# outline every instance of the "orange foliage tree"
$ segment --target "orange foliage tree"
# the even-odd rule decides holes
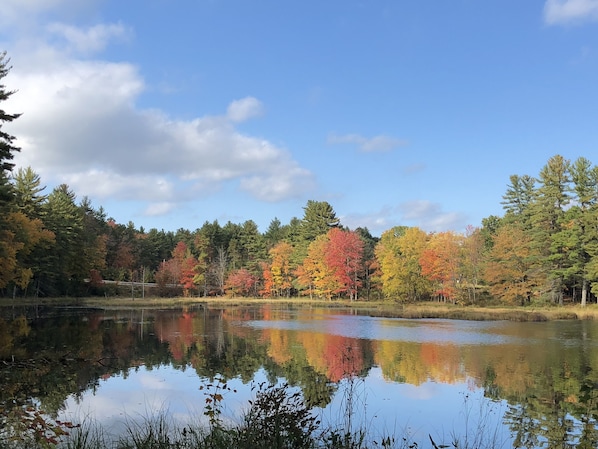
[[[326,261],[326,255],[329,245],[329,238],[328,234],[322,234],[310,243],[307,254],[300,269],[298,271],[298,280],[303,280],[300,283],[304,290],[309,289],[310,295],[313,295],[331,300],[335,293],[342,291],[343,287],[338,278],[335,274],[334,269],[329,266]]]
[[[423,275],[435,283],[435,294],[444,301],[449,300],[454,303],[457,301],[458,286],[460,279],[460,250],[462,242],[462,237],[452,232],[441,232],[443,233],[432,234],[427,247],[423,252],[420,258],[420,263]]]
[[[503,302],[511,304],[516,303],[523,304],[530,301],[532,295],[540,281],[534,269],[533,256],[536,251],[532,243],[532,237],[519,226],[514,224],[507,224],[499,228],[493,239],[493,246],[487,257],[484,273],[484,278],[489,285],[491,294]]]

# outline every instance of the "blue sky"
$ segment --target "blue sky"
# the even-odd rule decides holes
[[[18,91],[2,106],[9,112],[24,112],[21,118],[6,127],[23,149],[15,159],[17,167],[32,166],[49,188],[66,182],[80,198],[85,195],[119,222],[169,230],[198,228],[206,221],[241,223],[251,218],[264,232],[275,216],[285,223],[295,216],[301,219],[306,200],[329,201],[346,227],[367,226],[375,236],[396,225],[418,226],[427,231],[462,230],[468,225],[480,226],[482,218],[503,213],[500,203],[511,174],[536,175],[549,158],[558,153],[572,160],[580,156],[598,162],[598,0],[497,0],[411,1],[303,0],[4,0],[0,13],[0,49],[7,49],[13,68],[3,83]]]

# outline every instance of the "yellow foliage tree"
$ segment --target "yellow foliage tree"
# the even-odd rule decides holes
[[[31,264],[27,263],[27,258],[36,246],[43,244],[48,244],[54,242],[54,234],[50,231],[44,228],[41,220],[37,219],[31,219],[21,212],[10,212],[5,220],[6,228],[0,238],[0,288],[6,288],[10,283],[14,283],[18,287],[25,289],[34,275]]]

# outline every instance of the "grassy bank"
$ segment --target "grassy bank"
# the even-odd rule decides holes
[[[202,304],[208,307],[238,307],[269,304],[273,306],[335,308],[351,309],[356,312],[376,316],[416,319],[450,319],[483,321],[506,320],[523,322],[527,321],[574,320],[591,320],[598,319],[598,305],[594,304],[583,307],[578,305],[510,307],[500,306],[466,306],[432,302],[404,304],[391,301],[355,301],[341,300],[329,301],[300,298],[277,299],[216,297],[212,298],[190,298],[180,297],[170,298],[152,297],[131,299],[126,297],[88,297],[84,298],[34,298],[0,299],[0,306],[55,306],[113,308],[175,308]]]

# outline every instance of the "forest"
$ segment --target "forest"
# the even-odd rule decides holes
[[[20,149],[15,145],[15,137],[3,131],[2,126],[19,118],[20,114],[4,112],[1,106],[14,92],[0,84],[0,296],[15,298],[28,297],[146,295],[202,297],[215,296],[270,298],[305,297],[328,300],[387,300],[401,302],[436,301],[464,304],[504,303],[509,305],[581,303],[595,302],[598,291],[598,168],[582,156],[571,162],[560,155],[551,157],[537,175],[511,175],[502,200],[504,216],[487,216],[479,227],[469,226],[463,234],[451,231],[430,233],[415,227],[396,226],[375,237],[365,228],[349,229],[342,225],[332,206],[324,201],[308,200],[300,216],[285,223],[274,217],[265,233],[251,219],[242,223],[207,221],[195,230],[179,229],[175,232],[137,227],[132,223],[115,223],[101,206],[96,208],[87,197],[80,198],[64,183],[48,192],[33,167],[15,167],[11,160]],[[0,81],[10,72],[9,59],[0,52]]]

